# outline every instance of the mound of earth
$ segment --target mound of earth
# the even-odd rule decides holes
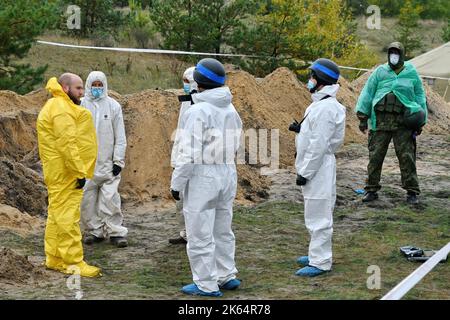
[[[0,248],[0,281],[12,284],[16,283],[17,284],[27,283],[28,281],[37,279],[43,277],[43,272],[40,268],[36,267],[28,261],[27,257],[22,256],[16,253],[12,250],[7,248]]]

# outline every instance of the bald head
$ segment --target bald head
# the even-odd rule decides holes
[[[83,95],[84,91],[83,82],[81,78],[77,75],[72,73],[64,73],[59,77],[58,82],[60,84],[64,91],[74,103],[79,105],[82,101],[80,100]]]

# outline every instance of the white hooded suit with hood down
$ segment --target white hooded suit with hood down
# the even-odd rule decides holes
[[[312,95],[313,102],[305,112],[305,119],[301,126],[301,130],[296,137],[296,147],[297,151],[296,164],[296,172],[308,180],[302,188],[305,206],[305,224],[311,236],[309,248],[309,265],[324,270],[330,270],[332,265],[332,252],[333,212],[336,199],[336,162],[334,154],[344,141],[345,129],[346,109],[335,98],[340,85],[327,85]]]
[[[97,237],[102,238],[107,236],[118,237],[126,237],[128,230],[123,225],[123,216],[121,210],[121,201],[118,189],[121,177],[120,173],[116,176],[113,175],[113,163],[124,169],[125,164],[126,142],[125,130],[121,106],[117,101],[108,96],[108,89],[107,80],[105,74],[99,71],[95,71],[90,73],[86,81],[85,90],[85,96],[82,100],[81,105],[91,111],[97,134],[98,146],[98,153],[94,176],[91,180],[88,180],[84,188],[84,194],[81,209],[81,218],[85,231]],[[92,83],[96,81],[102,82],[104,89],[103,93],[100,97],[96,98],[91,94]]]
[[[183,115],[180,121],[180,146],[174,172],[172,176],[171,189],[182,192],[184,196],[184,205],[183,210],[185,218],[188,241],[187,250],[194,282],[200,290],[207,292],[219,291],[219,286],[235,278],[237,271],[234,260],[235,250],[235,237],[232,229],[233,203],[235,198],[237,185],[237,176],[235,158],[239,145],[242,128],[242,122],[237,112],[231,102],[232,96],[228,87],[220,87],[192,95],[195,104],[190,106]]]

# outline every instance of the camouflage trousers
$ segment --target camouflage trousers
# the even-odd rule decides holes
[[[368,192],[375,192],[381,189],[380,181],[381,177],[382,167],[391,139],[392,141],[393,139],[396,155],[399,161],[401,176],[402,188],[410,192],[420,193],[419,183],[416,168],[416,141],[413,137],[413,131],[406,129],[400,129],[393,131],[370,131],[369,134],[368,145],[369,153],[368,176],[365,189]]]

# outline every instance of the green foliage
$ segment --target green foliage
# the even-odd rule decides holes
[[[447,25],[448,26],[445,26],[442,33],[442,37],[443,41],[447,42],[450,41],[450,20],[449,18]]]
[[[237,51],[267,57],[266,59],[251,59],[241,63],[242,67],[257,75],[262,76],[281,66],[286,66],[297,71],[301,75],[305,76],[307,72],[303,71],[314,59],[325,57],[332,59],[340,64],[349,65],[356,67],[372,67],[375,63],[375,57],[359,41],[355,35],[355,25],[351,22],[351,16],[343,0],[332,0],[325,2],[319,2],[312,0],[274,0],[270,3],[271,9],[267,11],[267,6],[261,7],[256,19],[256,25],[245,29],[236,40]]]
[[[18,64],[16,60],[24,58],[30,49],[37,36],[43,33],[46,29],[54,26],[57,20],[54,2],[33,0],[34,1],[20,0],[3,0],[0,9],[0,89],[12,90],[22,94],[26,93],[32,90],[34,86],[42,81],[42,74],[46,71],[46,66],[39,67],[35,69],[31,68],[29,64]]]
[[[63,16],[61,20],[61,28],[66,31],[69,35],[73,35],[81,37],[85,37],[103,33],[111,34],[115,36],[118,36],[118,31],[126,22],[125,16],[121,12],[114,9],[114,0],[97,0],[93,1],[77,0],[60,0],[60,7],[63,12],[66,12],[66,10],[69,5],[75,5],[80,7],[81,19],[81,29],[67,29],[66,24],[67,16]]]
[[[398,40],[404,45],[407,59],[412,58],[415,50],[422,48],[422,42],[419,34],[418,33],[420,14],[423,10],[423,7],[414,5],[412,0],[406,0],[404,5],[400,11],[398,26],[399,24]]]
[[[156,35],[156,29],[154,25],[151,20],[149,11],[146,9],[142,9],[142,4],[137,0],[129,0],[129,4],[130,12],[129,17],[128,32],[131,37],[133,37],[136,42],[140,48],[147,48],[151,39]]]
[[[192,51],[214,52],[216,53],[223,52],[232,40],[234,34],[244,27],[243,20],[250,15],[256,7],[256,1],[252,0],[235,0],[231,1],[221,0],[176,0],[170,1],[160,0],[154,2],[151,12],[151,17],[157,29],[164,38],[163,45],[164,49],[171,49]]]
[[[380,7],[382,16],[396,16],[400,14],[401,8],[405,6],[407,0],[370,0],[372,1],[364,0],[345,0],[348,6],[355,15],[364,15],[368,6],[371,5],[376,5]],[[423,7],[423,11],[420,13],[420,17],[424,19],[444,19],[450,16],[450,1],[446,0],[414,0],[412,5],[419,5]]]

